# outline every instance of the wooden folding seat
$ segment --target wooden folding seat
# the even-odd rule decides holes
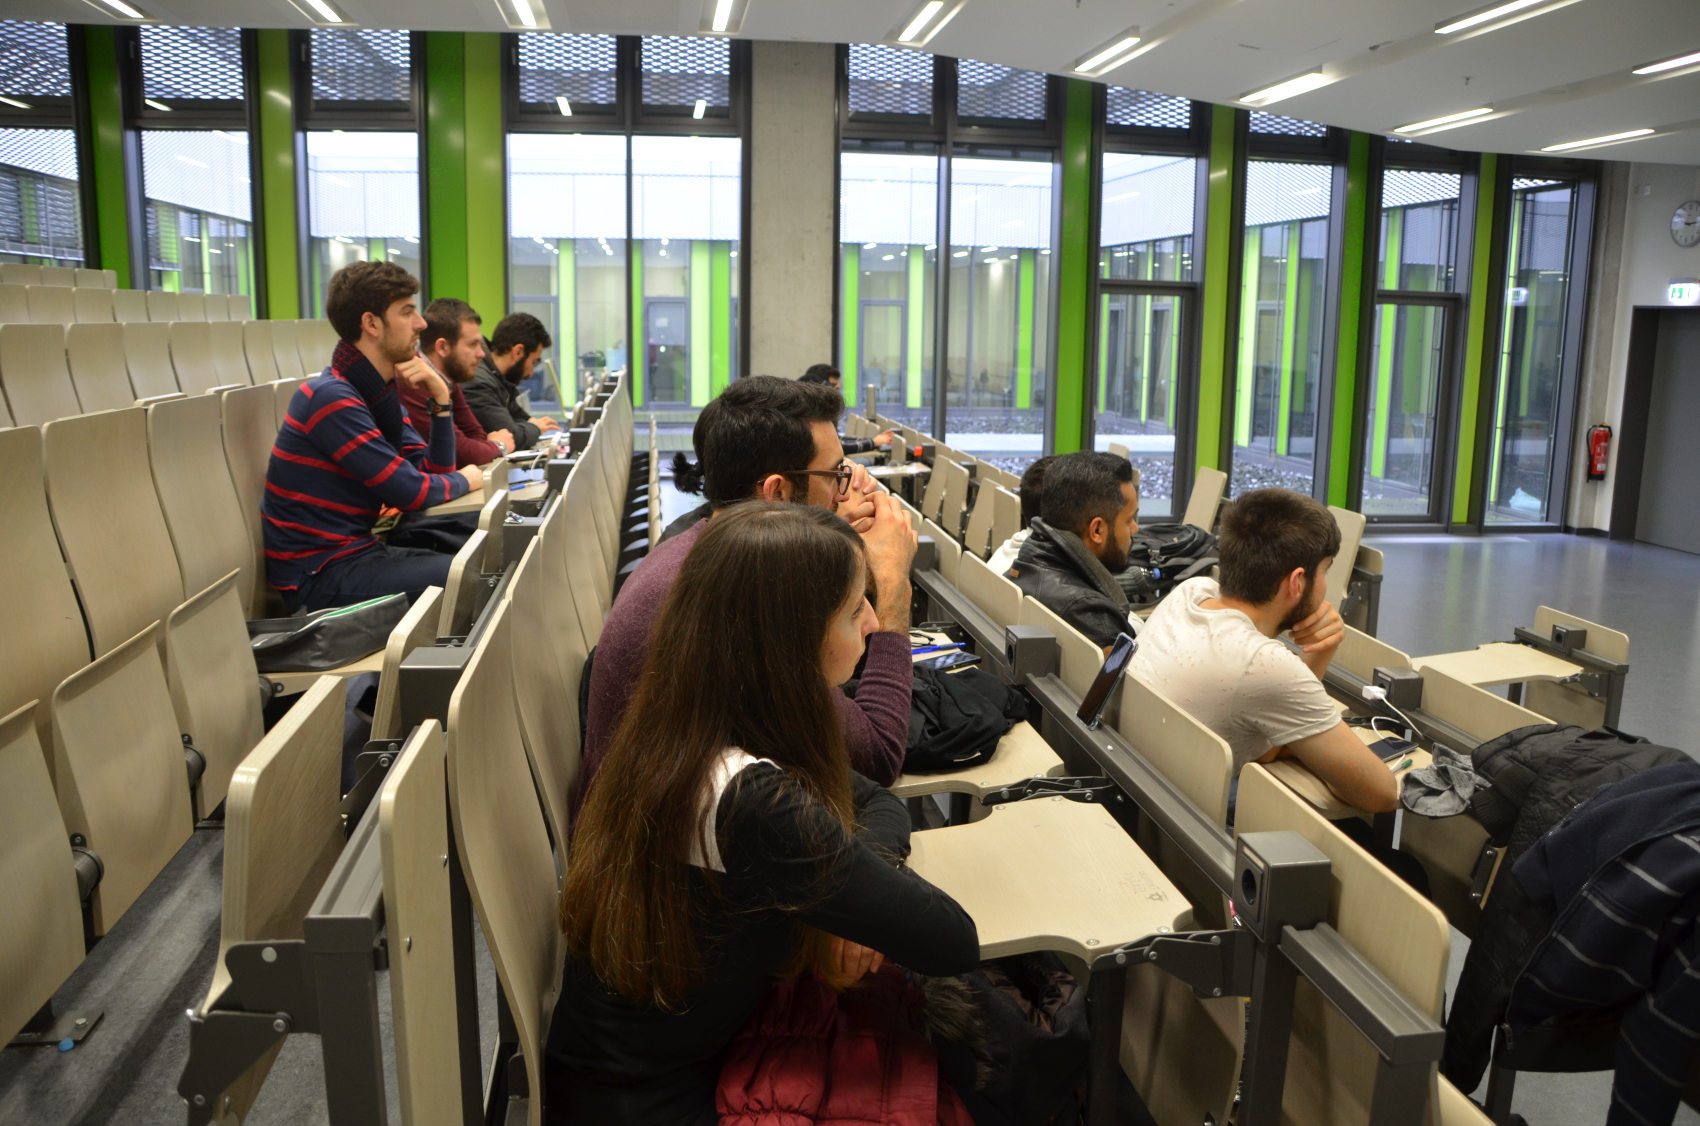
[[[1344,600],[1358,553],[1359,547],[1366,524],[1364,514],[1330,505],[1328,511],[1333,515],[1341,533],[1341,544],[1326,574],[1325,597],[1337,611]]]
[[[244,607],[252,606],[264,576],[259,572],[248,522],[228,463],[221,425],[221,397],[201,394],[147,406],[148,457],[156,494],[172,541],[185,591],[200,591],[234,568],[240,571],[238,587]]]
[[[579,692],[586,652],[578,628],[551,628],[558,615],[549,603],[572,597],[569,588],[548,583],[548,559],[551,546],[539,533],[527,547],[509,587],[512,605],[513,693],[523,739],[553,840],[557,843],[556,868],[564,876],[570,796],[577,785],[580,757]]]
[[[527,1122],[540,1126],[543,1084],[543,1045],[556,999],[563,958],[554,857],[522,742],[513,697],[511,602],[505,599],[496,610],[449,702],[447,751],[450,805],[455,839],[467,884],[513,1021],[528,1091]]]
[[[83,606],[96,656],[109,652],[150,624],[159,622],[184,599],[183,583],[169,533],[147,466],[147,420],[142,407],[51,421],[44,429],[45,475],[49,504],[60,545]]]
[[[278,429],[273,388],[267,385],[235,388],[220,395],[224,457],[250,541],[251,557],[254,561],[255,595],[247,610],[251,617],[263,617],[270,597],[265,577],[261,507],[264,497],[266,472]]]
[[[1103,649],[1086,637],[1039,601],[1029,596],[1023,596],[1018,610],[1017,624],[1040,627],[1052,633],[1058,640],[1060,651],[1059,677],[1067,688],[1078,697],[1084,697],[1102,667],[1105,655]]]
[[[179,388],[187,395],[200,395],[219,385],[220,381],[214,365],[211,347],[210,326],[203,321],[183,320],[170,325],[169,340],[172,362]]]
[[[76,268],[74,272],[74,286],[85,288],[104,289],[110,291],[114,288],[115,274],[111,271],[106,271],[98,269]]]
[[[437,628],[440,620],[443,588],[433,586],[427,588],[409,609],[391,633],[387,642],[372,715],[372,740],[398,740],[405,736],[399,713],[399,676],[402,662],[416,649],[434,644],[438,636]]]
[[[252,319],[252,304],[249,296],[242,294],[233,294],[228,296],[229,311],[228,320],[245,322]]]
[[[217,384],[221,386],[245,386],[253,384],[244,349],[242,324],[226,321],[215,321],[208,324],[210,351]]]
[[[1228,482],[1226,472],[1203,466],[1197,468],[1188,501],[1181,518],[1182,522],[1204,528],[1208,531],[1213,530],[1217,514],[1225,495]]]
[[[193,821],[183,748],[158,648],[160,625],[155,621],[58,685],[51,703],[56,790],[69,832],[82,834],[103,865],[104,875],[92,895],[91,916],[95,933],[104,935],[192,834]]]
[[[11,641],[0,646],[0,712],[10,713],[32,700],[47,701],[60,681],[88,663],[91,654],[82,616],[56,537],[44,490],[42,432],[34,427],[0,428],[0,471],[9,486],[0,492],[0,574],[8,575],[9,589],[6,632]],[[35,713],[41,747],[51,747],[49,708],[44,704]]]
[[[131,289],[113,289],[113,320],[123,323],[147,322],[149,319],[145,292]]]
[[[946,582],[956,586],[959,576],[960,563],[964,554],[958,541],[945,529],[930,519],[924,517],[919,531],[921,535],[930,537],[935,543],[937,550],[937,569]]]
[[[304,382],[301,377],[287,377],[270,384],[274,394],[276,415],[280,428],[286,422],[291,401]]]
[[[170,353],[170,325],[146,322],[126,323],[123,330],[124,353],[134,398],[140,400],[181,391]]]
[[[114,293],[111,289],[79,287],[73,290],[74,320],[78,323],[109,323],[114,321]]]
[[[29,308],[26,287],[20,284],[0,283],[0,324],[30,324],[33,320]]]
[[[77,269],[72,267],[44,266],[41,269],[41,285],[55,287],[68,288],[76,285]]]
[[[205,299],[203,294],[195,292],[182,292],[177,295],[177,321],[203,322],[207,321]]]
[[[145,298],[148,312],[148,319],[153,322],[168,323],[183,319],[179,314],[179,297],[178,293],[147,289]]]
[[[594,523],[592,466],[583,457],[566,480],[562,492],[567,524],[565,535],[566,559],[582,631],[592,645],[598,637],[612,600],[612,580]]]
[[[957,585],[959,590],[998,624],[1004,626],[1018,624],[1024,594],[1015,583],[1004,576],[995,572],[982,560],[966,555],[960,560]]]
[[[346,838],[340,814],[340,764],[345,706],[344,683],[333,677],[319,677],[242,762],[231,779],[226,803],[222,914],[218,958],[204,1005],[210,1006],[232,982],[224,957],[233,945],[270,939],[285,941],[301,939],[304,918],[339,855]],[[239,1122],[247,1115],[276,1054],[268,1053],[220,1095],[220,1121]]]
[[[37,703],[31,702],[0,719],[0,886],[5,888],[9,905],[0,915],[0,1041],[10,1041],[34,1016],[84,958],[84,944],[80,902],[68,832],[58,806],[37,731]]]
[[[457,1022],[450,875],[438,858],[450,855],[444,735],[434,718],[416,728],[388,773],[378,797],[385,928],[389,936],[389,976],[401,1121],[412,1126],[462,1126],[461,1058]]]
[[[168,685],[181,734],[201,752],[205,765],[195,794],[196,818],[207,818],[224,800],[235,768],[262,737],[263,723],[259,681],[245,623],[245,598],[234,570],[175,609],[167,618],[163,642]]]
[[[229,310],[229,300],[227,296],[220,294],[205,294],[202,299],[208,323],[226,322],[230,321]]]
[[[68,286],[42,285],[26,287],[26,299],[29,305],[31,322],[38,324],[56,324],[62,326],[75,323],[77,316],[73,289]]]
[[[473,532],[453,558],[444,594],[438,632],[443,637],[464,637],[469,633],[477,614],[480,588],[486,584],[483,562],[487,549],[488,533],[480,530]]]
[[[22,286],[43,284],[42,267],[37,265],[8,263],[0,265],[0,283]]]
[[[21,426],[40,426],[55,419],[70,417],[82,413],[66,360],[65,327],[57,323],[0,325],[0,383],[4,388],[14,423]]]
[[[297,346],[297,326],[294,322],[285,320],[271,320],[270,324],[272,349],[280,378],[297,380],[304,375],[305,369],[301,362]]]
[[[983,560],[989,557],[992,551],[1004,541],[992,541],[992,531],[994,520],[996,486],[990,480],[982,480],[974,503],[969,513],[964,532],[963,541],[964,552]]]
[[[317,374],[330,363],[334,342],[327,345],[322,327],[324,322],[309,319],[296,321],[296,348],[301,371]]]
[[[271,384],[280,378],[272,348],[272,321],[245,321],[243,325],[244,350],[254,385]]]

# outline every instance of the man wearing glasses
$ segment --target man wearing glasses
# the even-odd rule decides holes
[[[879,629],[868,637],[865,662],[854,697],[839,692],[836,701],[848,751],[856,770],[886,786],[900,773],[908,735],[913,675],[909,641],[910,567],[917,539],[898,501],[867,478],[864,469],[846,462],[835,425],[844,408],[841,394],[828,386],[756,375],[733,383],[703,410],[693,435],[700,463],[689,471],[699,478],[711,513],[750,498],[810,504],[835,511],[864,537]],[[644,662],[649,632],[675,579],[708,521],[702,520],[657,546],[624,584],[609,613],[593,655],[579,797],[586,793],[603,753],[614,734]]]

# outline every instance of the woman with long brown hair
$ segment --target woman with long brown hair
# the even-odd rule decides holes
[[[656,624],[643,674],[575,828],[560,911],[568,954],[547,1047],[546,1120],[555,1123],[715,1123],[714,1093],[721,1055],[777,976],[816,971],[829,980],[856,977],[885,957],[926,975],[965,973],[979,962],[975,925],[952,899],[900,866],[908,850],[909,815],[895,796],[851,771],[829,691],[852,675],[876,619],[866,597],[869,582],[861,540],[838,516],[810,506],[751,501],[720,511],[694,546]]]

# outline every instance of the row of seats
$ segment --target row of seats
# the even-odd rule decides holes
[[[251,318],[251,302],[247,296],[119,289],[92,286],[26,285],[0,283],[0,323],[72,324],[77,323],[204,321],[241,321]]]
[[[72,286],[112,289],[116,288],[117,280],[116,270],[32,265],[14,263],[0,263],[0,284]]]
[[[0,324],[0,425],[38,426],[79,414],[116,409],[174,394],[197,395],[219,388],[268,384],[281,379],[296,383],[305,374],[317,373],[328,364],[336,337],[326,321],[247,321],[108,324]]]

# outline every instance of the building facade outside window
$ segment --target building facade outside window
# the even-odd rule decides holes
[[[85,263],[82,205],[72,111],[73,86],[64,24],[0,21],[0,113],[0,261],[75,268]]]

